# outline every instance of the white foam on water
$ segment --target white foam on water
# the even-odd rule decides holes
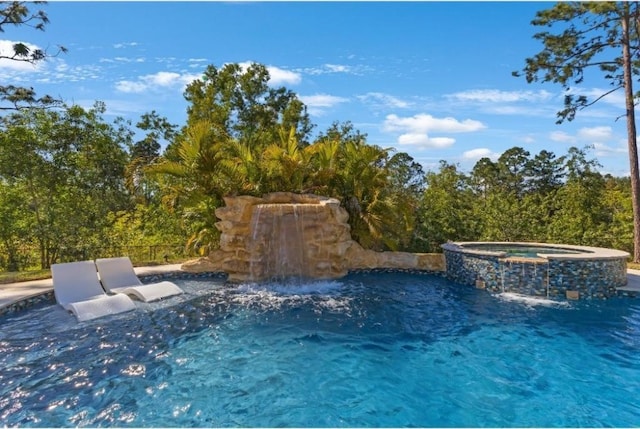
[[[343,288],[343,283],[333,280],[318,280],[316,281],[307,281],[303,283],[299,283],[294,281],[279,281],[263,283],[245,283],[238,285],[237,291],[245,293],[250,293],[265,292],[288,296],[317,295],[321,295],[332,294],[339,291]]]
[[[530,307],[540,306],[549,307],[570,307],[570,303],[567,301],[559,301],[553,300],[546,298],[537,297],[528,295],[524,295],[508,292],[504,292],[497,295],[500,299],[506,301],[517,302],[522,303]]]
[[[251,283],[240,284],[235,288],[236,294],[229,294],[226,298],[237,304],[249,306],[256,305],[264,309],[277,309],[289,305],[296,305],[311,302],[316,309],[339,311],[348,310],[352,298],[344,296],[339,293],[343,287],[343,283],[333,280],[319,280],[300,283],[283,281],[285,282]]]

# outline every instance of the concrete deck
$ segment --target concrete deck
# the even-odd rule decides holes
[[[53,290],[52,279],[47,279],[23,282],[0,285],[0,309],[4,308],[10,305],[28,298],[46,293]],[[181,271],[181,264],[172,264],[168,265],[163,265],[147,267],[135,267],[136,274],[140,276],[166,273],[171,272]],[[627,271],[628,285],[623,287],[617,289],[623,291],[640,292],[640,270],[628,269]]]

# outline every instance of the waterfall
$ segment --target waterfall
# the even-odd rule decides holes
[[[255,206],[252,216],[249,248],[250,254],[250,275],[253,280],[262,279],[279,280],[309,277],[309,269],[307,261],[307,252],[304,234],[305,228],[305,204],[260,204]]]

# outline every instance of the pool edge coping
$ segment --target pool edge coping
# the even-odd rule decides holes
[[[537,256],[548,260],[572,260],[579,259],[594,260],[627,258],[631,255],[628,252],[612,249],[597,247],[550,243],[528,242],[493,242],[480,241],[476,242],[448,242],[441,245],[442,250],[480,256],[487,256],[509,258],[505,252],[473,249],[463,247],[466,245],[499,245],[512,246],[535,247],[544,247],[554,249],[562,249],[581,252],[570,254],[552,254],[538,253]],[[536,259],[534,258],[518,257],[525,259]]]

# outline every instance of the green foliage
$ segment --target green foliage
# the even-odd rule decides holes
[[[139,201],[149,204],[153,202],[154,197],[159,191],[155,183],[146,176],[145,172],[145,168],[154,163],[160,157],[161,141],[167,143],[173,140],[176,135],[176,126],[169,123],[165,118],[161,117],[154,111],[143,115],[140,121],[136,124],[137,128],[146,132],[145,137],[132,145],[130,149],[130,160],[126,170],[126,184],[127,188],[134,196]]]
[[[597,161],[589,159],[585,149],[570,148],[566,155],[559,157],[548,151],[542,151],[533,157],[528,152],[516,147],[507,151],[495,162],[485,158],[478,161],[469,176],[459,172],[456,166],[442,161],[438,172],[428,172],[426,176],[427,184],[421,208],[418,229],[425,251],[438,251],[440,245],[448,240],[459,241],[536,241],[611,247],[628,251],[632,248],[633,228],[629,180],[602,176],[597,170]]]
[[[256,63],[244,69],[239,64],[228,64],[219,70],[212,66],[208,67],[202,80],[195,81],[186,88],[185,97],[189,103],[187,124],[161,158],[144,170],[155,177],[169,206],[189,219],[192,248],[202,251],[216,245],[218,238],[213,211],[222,204],[224,196],[243,194],[258,196],[269,192],[280,191],[322,194],[338,198],[349,213],[352,235],[366,247],[378,249],[395,249],[409,246],[413,239],[414,217],[423,184],[423,171],[407,154],[390,155],[390,150],[366,144],[366,137],[353,128],[351,123],[335,123],[312,143],[307,142],[311,127],[305,107],[294,93],[284,88],[272,88],[268,86],[269,75],[265,66]]]
[[[184,244],[185,233],[179,218],[172,216],[163,204],[137,204],[134,209],[108,213],[107,220],[110,226],[109,234],[100,245],[101,248],[109,248],[118,249],[133,245],[146,247],[153,246],[163,246],[169,244]]]
[[[456,166],[441,160],[438,172],[426,172],[426,186],[419,209],[418,238],[420,246],[420,250],[430,252],[440,252],[440,245],[448,241],[474,239],[478,234],[475,230],[476,218],[473,213],[473,192],[469,184],[469,178],[459,171]]]
[[[626,116],[628,153],[629,153],[634,234],[633,261],[640,262],[640,173],[635,114],[635,106],[639,95],[633,88],[634,79],[640,72],[637,59],[640,54],[640,3],[634,2],[558,2],[553,7],[538,12],[531,24],[545,28],[534,36],[544,46],[539,53],[525,60],[525,66],[521,72],[513,72],[514,76],[524,75],[528,82],[548,82],[560,84],[565,92],[563,109],[559,111],[557,123],[573,120],[577,112],[592,105],[615,91],[624,90],[625,106],[620,116]],[[591,70],[597,71],[610,86],[609,90],[590,98],[577,90]]]
[[[129,202],[124,191],[124,169],[127,162],[127,155],[123,148],[127,144],[130,137],[129,133],[104,122],[101,117],[105,106],[98,104],[92,109],[86,110],[74,105],[61,111],[32,110],[4,118],[0,135],[0,179],[5,186],[20,190],[21,201],[18,207],[23,208],[21,222],[30,226],[28,233],[19,229],[7,218],[2,228],[10,228],[25,240],[34,240],[40,249],[40,264],[43,269],[61,258],[76,256],[71,254],[99,242],[104,238],[108,225],[105,221],[109,212],[126,208]]]
[[[239,64],[228,64],[219,69],[211,65],[207,67],[202,78],[193,82],[187,86],[184,95],[189,105],[187,109],[187,128],[204,121],[231,138],[241,142],[249,147],[259,149],[278,140],[278,131],[281,127],[286,130],[293,128],[298,141],[305,142],[312,127],[304,105],[293,92],[283,87],[273,88],[268,85],[270,75],[265,65],[253,63],[244,70]]]
[[[135,143],[128,123],[103,121],[104,103],[87,110],[73,105],[57,110],[30,109],[5,117],[0,124],[0,268],[16,270],[35,265],[29,249],[37,245],[39,265],[44,268],[57,261],[119,254],[124,249],[135,249],[143,258],[156,259],[155,249],[178,243],[174,250],[162,251],[172,258],[186,249],[193,254],[207,255],[220,241],[215,210],[224,204],[224,196],[246,194],[259,196],[274,191],[313,193],[338,198],[348,213],[352,236],[366,248],[380,250],[439,251],[441,243],[451,240],[548,241],[612,247],[628,250],[633,247],[631,180],[601,176],[598,163],[589,157],[586,149],[571,148],[560,157],[546,150],[534,155],[519,146],[507,150],[495,161],[483,157],[468,175],[443,160],[438,171],[427,173],[408,155],[366,143],[366,138],[349,123],[334,123],[312,141],[308,141],[309,126],[305,108],[291,91],[269,88],[266,67],[255,65],[245,70],[231,64],[219,71],[211,66],[205,78],[189,87],[185,95],[191,102],[187,124],[179,131],[154,111],[143,116],[136,126],[146,134]],[[167,150],[160,154],[161,145],[168,144]]]
[[[183,132],[183,136],[175,148],[174,159],[162,158],[145,169],[146,173],[156,178],[163,193],[163,201],[172,212],[179,213],[188,222],[189,242],[191,249],[201,254],[213,244],[219,235],[216,230],[214,210],[221,205],[230,183],[224,180],[224,154],[223,149],[226,139],[219,139],[210,122],[204,120],[194,124]]]
[[[29,235],[31,220],[25,215],[28,209],[23,198],[24,188],[19,185],[10,185],[4,181],[0,181],[0,267],[10,271],[17,271],[28,265],[28,256],[21,250],[24,246],[25,242],[25,237]]]
[[[591,100],[584,95],[578,95],[568,90],[583,83],[587,69],[597,69],[601,71],[605,80],[611,81],[611,88],[606,94],[624,88],[624,69],[623,46],[626,37],[621,26],[624,16],[638,16],[638,2],[559,2],[549,9],[539,11],[531,24],[547,29],[533,36],[543,44],[543,50],[532,57],[526,59],[526,66],[522,71],[528,83],[537,81],[559,83],[567,92],[565,99],[565,108],[558,113],[558,123],[568,120],[573,120],[577,112],[602,98],[605,94]],[[629,42],[633,50],[631,56],[636,58],[639,48],[637,28],[629,33],[633,39]],[[631,25],[638,25],[633,19]],[[520,71],[513,74],[519,77]],[[551,27],[557,32],[550,32]]]

